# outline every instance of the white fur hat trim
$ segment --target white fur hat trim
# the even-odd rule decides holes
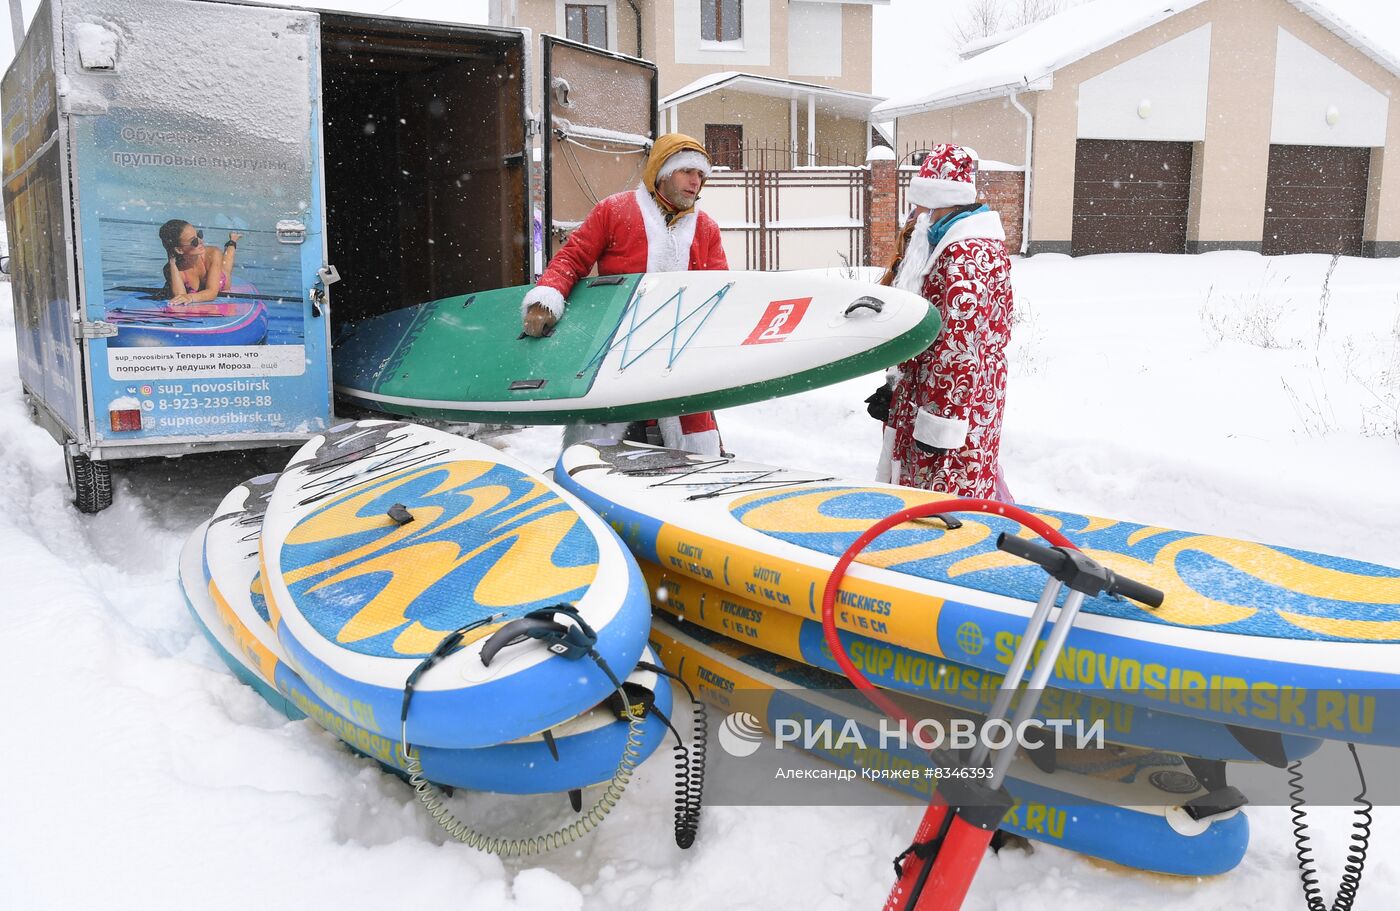
[[[698,169],[707,180],[710,175],[711,164],[705,155],[693,149],[683,149],[668,157],[658,172],[657,181],[662,180],[683,169]]]

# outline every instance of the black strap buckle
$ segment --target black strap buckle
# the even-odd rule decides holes
[[[621,690],[614,690],[604,702],[619,720],[626,721],[632,718],[643,718],[654,709],[655,694],[652,689],[642,684],[631,681],[624,681]],[[657,711],[657,715],[665,720],[669,727],[669,721]]]

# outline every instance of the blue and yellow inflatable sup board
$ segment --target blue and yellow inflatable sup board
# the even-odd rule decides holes
[[[1056,664],[1050,684],[1066,689],[1112,691],[1122,701],[1248,728],[1383,745],[1400,745],[1400,569],[1274,546],[1093,517],[1030,508],[1101,564],[1165,592],[1164,605],[1154,611],[1109,595],[1087,600]],[[554,477],[618,529],[638,558],[777,609],[819,620],[822,589],[838,557],[873,523],[903,508],[946,498],[943,494],[882,484],[856,483],[802,471],[625,443],[611,446],[577,445],[562,453]],[[998,532],[1026,534],[1016,523],[986,514],[963,514],[957,530],[930,519],[894,528],[867,548],[847,574],[837,603],[837,624],[847,630],[911,650],[998,673],[1005,671],[1045,581],[1044,571],[995,549]]]
[[[380,736],[398,736],[406,681],[451,633],[463,631],[460,647],[426,670],[415,684],[407,726],[412,744],[466,749],[502,743],[551,727],[598,704],[615,689],[600,661],[620,676],[635,667],[645,645],[650,605],[637,565],[608,525],[541,475],[484,444],[407,423],[368,421],[341,425],[304,444],[277,481],[266,510],[260,546],[264,584],[281,645],[303,681],[344,718]],[[506,646],[488,664],[481,658],[488,639],[511,620],[566,604],[596,633],[595,657],[556,654],[546,642],[529,638]]]
[[[640,566],[651,590],[655,609],[766,652],[832,673],[840,673],[819,621],[778,610],[646,562]],[[1219,760],[1252,762],[1260,759],[1224,724],[1119,701],[1106,691],[1096,693],[1050,688],[1041,694],[1038,717],[1103,723],[1107,740],[1117,744]],[[958,709],[984,714],[990,709],[1003,675],[960,664],[847,631],[838,631],[846,651],[852,660],[874,684]],[[1321,740],[1282,734],[1276,744],[1283,760],[1301,759],[1321,747]]]
[[[1105,750],[1061,750],[1059,770],[1046,774],[1021,756],[1013,762],[1005,785],[1018,803],[1001,827],[1018,835],[1137,869],[1186,876],[1214,875],[1232,870],[1244,856],[1249,840],[1248,818],[1237,809],[1196,821],[1181,805],[1206,793],[1177,754],[1109,747]],[[666,666],[687,681],[705,701],[730,714],[722,722],[747,733],[754,721],[771,731],[795,723],[819,732],[827,721],[833,736],[799,737],[788,744],[840,769],[872,771],[846,784],[821,781],[817,801],[851,803],[850,795],[831,795],[831,787],[859,788],[868,780],[896,790],[913,801],[928,802],[936,783],[927,756],[911,741],[905,745],[881,736],[880,719],[838,678],[768,654],[697,627],[654,618],[651,641]],[[725,749],[711,776],[738,776],[750,754],[737,755]],[[776,775],[763,764],[763,774]],[[721,727],[720,746],[727,741]]]
[[[362,754],[402,773],[407,765],[399,737],[374,734],[347,721],[320,699],[286,662],[271,626],[258,568],[256,542],[260,524],[260,508],[275,476],[265,476],[236,487],[221,503],[216,517],[192,534],[182,555],[181,580],[187,603],[200,628],[235,675],[260,693],[274,708],[294,721],[306,716]],[[491,747],[464,750],[414,746],[427,779],[445,786],[519,794],[554,793],[605,782],[612,777],[628,737],[628,724],[605,703],[550,729],[553,746],[539,733]],[[668,717],[673,703],[670,687],[653,673],[638,669],[625,679],[631,695],[650,694],[657,709]],[[643,760],[657,748],[667,731],[655,717],[646,718],[640,751]],[[655,663],[656,657],[647,651],[644,658]]]

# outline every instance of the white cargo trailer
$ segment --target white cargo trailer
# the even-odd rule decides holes
[[[543,131],[544,224],[577,222],[597,197],[633,183],[656,126],[656,72],[651,63],[544,37],[545,109],[538,119],[530,111],[529,32],[207,0],[46,0],[37,12],[1,87],[4,196],[21,382],[33,417],[63,445],[78,508],[96,512],[111,502],[111,460],[298,443],[333,421],[330,373],[336,327],[368,315],[470,291],[522,284],[532,280],[531,153],[535,134]],[[172,288],[171,257],[195,267]],[[560,182],[549,162],[556,151],[569,157]]]

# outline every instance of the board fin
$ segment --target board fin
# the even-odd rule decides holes
[[[1233,737],[1252,755],[1261,761],[1276,768],[1285,768],[1289,761],[1283,742],[1282,735],[1277,732],[1246,728],[1227,723],[1227,728]]]
[[[555,738],[550,729],[545,729],[541,735],[547,746],[554,760],[558,762],[560,758]]]
[[[1214,791],[1227,787],[1226,772],[1226,763],[1222,760],[1207,759],[1191,756],[1182,756],[1183,759],[1191,773],[1207,791]]]
[[[1184,803],[1183,808],[1191,818],[1198,821],[1208,819],[1242,807],[1248,803],[1248,799],[1234,786],[1225,786]]]

